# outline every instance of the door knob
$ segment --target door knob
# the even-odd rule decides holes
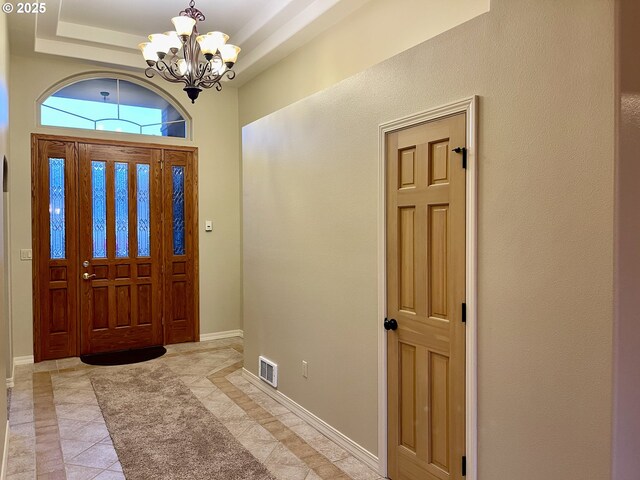
[[[96,276],[96,274],[91,274],[84,272],[86,273],[83,273],[82,277],[84,280],[88,280]]]
[[[385,318],[383,325],[386,331],[387,330],[394,330],[394,331],[398,328],[398,324],[396,320],[394,319],[387,319]]]

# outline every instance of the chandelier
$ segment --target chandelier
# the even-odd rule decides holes
[[[150,42],[142,42],[139,47],[148,66],[144,72],[147,77],[152,78],[156,73],[169,82],[186,84],[184,90],[194,104],[202,89],[215,87],[218,92],[223,88],[220,82],[225,75],[229,79],[235,78],[235,73],[232,69],[237,59],[240,48],[226,43],[230,36],[216,30],[203,35],[198,34],[197,22],[206,20],[204,14],[195,7],[195,1],[191,0],[188,7],[171,20],[176,30],[149,35]]]

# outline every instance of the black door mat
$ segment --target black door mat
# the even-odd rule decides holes
[[[162,346],[155,346],[136,349],[102,353],[81,355],[80,358],[83,363],[96,366],[113,366],[139,363],[161,357],[166,353],[166,348]]]

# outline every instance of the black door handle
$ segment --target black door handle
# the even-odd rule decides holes
[[[398,324],[396,320],[394,319],[387,319],[385,318],[383,325],[386,331],[387,330],[394,330],[394,331],[398,328]]]

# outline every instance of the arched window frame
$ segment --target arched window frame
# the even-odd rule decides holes
[[[149,90],[167,101],[181,115],[185,122],[185,137],[162,137],[140,133],[119,132],[107,131],[108,134],[116,135],[131,136],[137,138],[141,137],[150,138],[170,138],[176,140],[192,140],[192,118],[185,109],[172,95],[148,81],[132,75],[108,71],[96,71],[70,76],[60,81],[50,87],[37,98],[36,105],[36,117],[38,127],[67,130],[74,130],[88,132],[101,133],[101,130],[91,129],[82,129],[74,127],[43,125],[41,119],[41,114],[42,104],[51,96],[62,89],[82,81],[95,79],[124,80],[135,84]]]

